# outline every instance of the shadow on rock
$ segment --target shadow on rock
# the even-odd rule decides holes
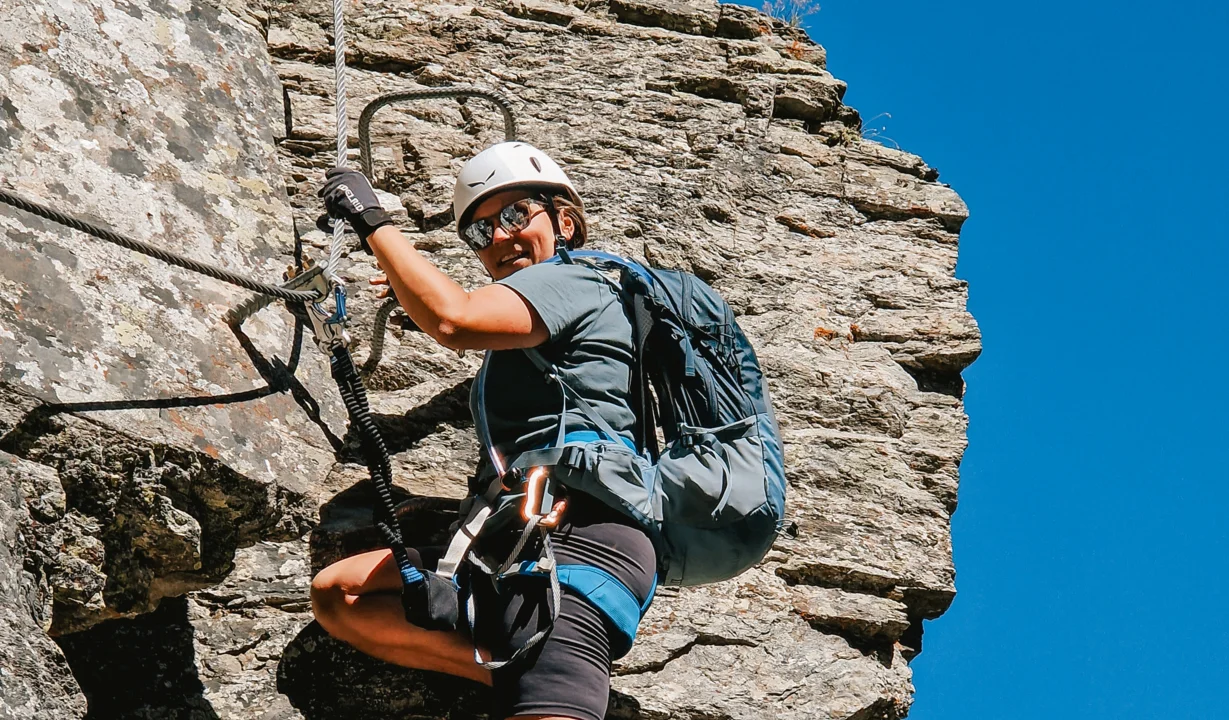
[[[402,414],[386,414],[374,413],[373,416],[391,453],[395,454],[411,449],[426,438],[439,431],[441,426],[446,424],[461,428],[473,427],[469,406],[469,397],[473,379],[469,378],[440,392],[425,402]]]
[[[377,501],[374,487],[370,481],[362,481],[339,493],[321,507],[319,524],[313,529],[310,538],[311,567],[314,574],[333,562],[359,553],[386,547],[385,541],[374,526],[373,509]],[[393,486],[394,499],[398,504],[397,514],[405,544],[410,547],[421,548],[446,545],[451,537],[450,526],[458,517],[459,501],[455,499],[423,496],[409,496]]]
[[[337,718],[362,718],[366,720],[390,720],[410,717],[423,718],[483,719],[488,717],[490,700],[488,689],[476,683],[444,674],[410,670],[374,659],[331,637],[316,623],[311,623],[285,649],[278,670],[278,688],[304,716],[306,720],[333,720]]]
[[[107,720],[142,717],[164,720],[216,720],[220,718],[204,695],[205,688],[198,674],[193,643],[193,627],[188,619],[186,597],[166,599],[154,612],[133,619],[115,620],[58,639],[72,672],[89,702],[86,720]]]

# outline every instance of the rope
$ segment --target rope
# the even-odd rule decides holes
[[[344,0],[333,0],[335,57],[334,58],[336,121],[336,166],[345,168],[348,140],[347,86],[345,55],[346,51],[343,10]],[[331,283],[342,284],[337,272],[344,249],[344,221],[333,220],[333,235],[328,258],[324,268],[325,276]]]
[[[274,285],[260,282],[199,261],[184,257],[148,243],[131,238],[60,212],[0,189],[0,201],[24,211],[97,238],[193,272],[207,276],[258,293],[294,302],[310,302],[319,299],[315,292],[290,290]]]
[[[331,372],[349,416],[352,430],[358,434],[363,448],[366,462],[377,497],[373,510],[373,521],[391,551],[405,585],[410,585],[424,580],[421,572],[410,562],[396,514],[396,504],[392,494],[392,472],[390,455],[378,427],[371,416],[365,388],[348,349],[342,345],[333,349],[331,360]]]

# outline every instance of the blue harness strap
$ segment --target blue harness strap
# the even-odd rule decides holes
[[[620,637],[611,638],[611,660],[618,659],[630,650],[635,639],[640,621],[652,602],[657,585],[656,576],[645,603],[640,603],[630,589],[608,572],[594,566],[574,564],[561,564],[556,567],[560,585],[570,588],[584,597],[610,619]]]
[[[629,588],[610,573],[594,566],[577,564],[562,564],[557,566],[559,583],[583,596],[603,613],[612,622],[620,637],[610,639],[612,660],[623,656],[630,650],[635,639],[640,621],[652,602],[657,585],[656,576],[644,604],[640,603]],[[605,439],[600,433],[589,430],[567,432],[564,441],[565,445],[593,443]],[[635,443],[619,434],[617,438],[631,450],[636,453]]]
[[[651,603],[657,586],[656,576],[645,603],[640,603],[633,592],[609,572],[593,566],[578,564],[565,564],[544,568],[537,562],[521,562],[512,573],[534,575],[548,574],[554,569],[559,586],[568,587],[585,598],[611,621],[618,635],[610,638],[611,660],[618,659],[631,650],[639,623]],[[571,389],[555,374],[554,368],[534,350],[525,350],[526,354],[539,368],[552,374],[559,383],[563,397],[563,408],[560,414],[558,433],[555,442],[543,447],[581,446],[604,441],[619,441],[634,453],[638,452],[634,442],[613,430],[581,396],[573,397],[582,413],[599,427],[600,431],[588,430],[566,431],[567,401]]]

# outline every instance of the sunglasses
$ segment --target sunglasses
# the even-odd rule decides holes
[[[532,211],[533,205],[544,206],[544,201],[533,197],[517,200],[503,207],[495,216],[498,220],[498,227],[502,227],[510,234],[524,229],[538,213]],[[479,251],[486,249],[493,243],[496,224],[490,219],[479,219],[468,224],[460,233],[461,237],[472,250]]]

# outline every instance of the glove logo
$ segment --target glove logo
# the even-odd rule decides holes
[[[366,208],[364,206],[346,184],[342,184],[338,187],[343,193],[354,208],[354,212],[359,213],[363,212]]]

